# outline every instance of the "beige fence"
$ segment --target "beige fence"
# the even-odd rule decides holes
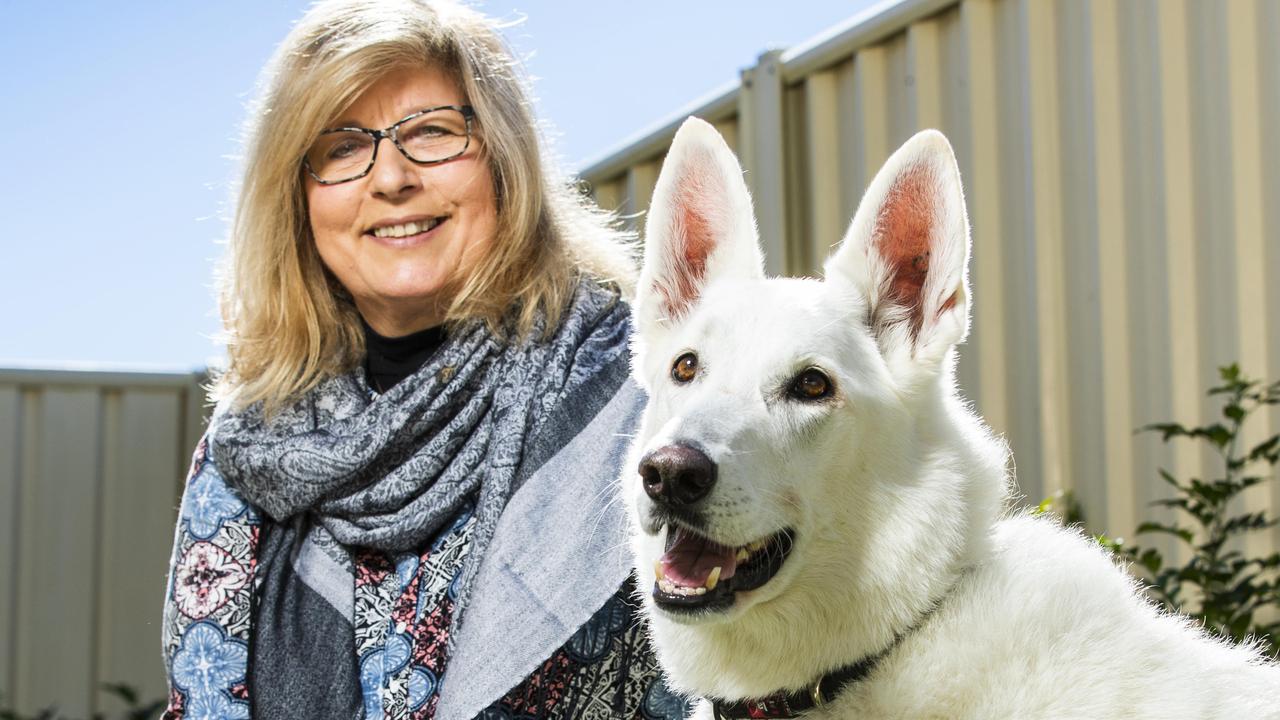
[[[1013,448],[1021,487],[1033,501],[1061,488],[1074,489],[1093,528],[1127,535],[1141,518],[1159,516],[1147,504],[1164,493],[1157,466],[1184,476],[1217,471],[1213,456],[1191,445],[1164,447],[1156,437],[1132,431],[1150,421],[1209,421],[1218,412],[1201,394],[1216,378],[1216,367],[1236,360],[1252,375],[1280,379],[1280,37],[1280,3],[1275,0],[905,0],[887,3],[801,48],[763,54],[736,84],[582,171],[600,204],[631,214],[645,210],[668,141],[684,115],[696,114],[718,125],[744,160],[771,271],[813,274],[850,219],[866,184],[894,148],[920,128],[939,127],[952,140],[962,169],[973,231],[974,323],[958,369],[965,393]],[[1280,483],[1254,488],[1245,501],[1254,508],[1280,508]],[[1250,440],[1280,428],[1280,412],[1254,424]],[[1279,532],[1254,539],[1258,549],[1275,545]]]
[[[98,690],[103,682],[127,682],[149,700],[164,697],[165,683],[160,651],[160,619],[168,560],[180,488],[194,446],[203,428],[202,374],[105,373],[0,369],[0,584],[0,688],[5,704],[29,713],[56,703],[66,717],[83,718],[95,711],[114,711],[121,705]]]

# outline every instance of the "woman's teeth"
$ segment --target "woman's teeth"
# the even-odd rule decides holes
[[[441,218],[434,218],[429,220],[407,223],[399,225],[387,226],[374,229],[372,234],[376,237],[381,238],[400,238],[414,235],[431,230],[441,222]]]

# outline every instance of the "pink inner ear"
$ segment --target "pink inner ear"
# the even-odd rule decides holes
[[[658,288],[664,296],[669,316],[676,317],[682,315],[697,297],[705,274],[707,260],[715,245],[713,223],[707,214],[708,204],[717,201],[723,194],[719,188],[712,187],[715,174],[694,166],[681,177],[676,185],[672,233],[672,276],[670,285]]]
[[[927,279],[930,261],[931,242],[936,216],[934,184],[931,169],[927,164],[921,163],[904,170],[895,179],[878,214],[873,244],[888,267],[890,279],[886,289],[887,301],[908,308],[913,336],[917,335],[923,323],[923,287]],[[956,302],[953,296],[947,301],[949,306]]]

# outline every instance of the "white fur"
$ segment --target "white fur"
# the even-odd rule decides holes
[[[954,347],[967,333],[969,232],[958,171],[948,142],[936,130],[919,133],[894,154],[870,186],[841,246],[826,265],[826,280],[764,278],[749,197],[733,154],[710,126],[692,118],[680,128],[658,181],[646,234],[646,260],[637,293],[633,373],[650,398],[622,483],[631,514],[636,571],[658,655],[676,688],[693,695],[736,699],[804,688],[821,674],[884,649],[897,633],[910,632],[870,675],[813,718],[1280,718],[1280,670],[1251,648],[1230,646],[1151,606],[1131,579],[1089,539],[1042,519],[1004,515],[1010,489],[1005,448],[954,392]],[[778,575],[754,592],[739,592],[729,611],[694,621],[656,607],[649,593],[664,543],[635,470],[644,453],[675,441],[697,444],[717,463],[719,479],[705,506],[712,536],[725,545],[743,545],[790,526],[796,532],[796,546]],[[926,197],[920,199],[929,230],[929,271],[918,297],[924,319],[916,332],[888,289],[893,274],[875,243],[885,204],[903,201],[892,190],[903,172],[923,172]],[[832,376],[835,398],[816,404],[787,399],[780,391],[795,373],[815,365]],[[698,355],[698,376],[686,385],[671,381],[671,363],[686,351]],[[693,239],[677,219],[694,209],[706,235]],[[705,253],[705,273],[687,275],[690,246]],[[712,717],[705,703],[695,715]]]

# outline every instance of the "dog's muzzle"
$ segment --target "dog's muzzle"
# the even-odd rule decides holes
[[[766,583],[778,572],[793,546],[794,534],[790,529],[774,530],[755,541],[739,546],[724,545],[709,535],[702,511],[717,479],[717,465],[701,450],[686,444],[672,443],[648,452],[641,460],[638,469],[646,495],[653,501],[654,506],[645,525],[656,532],[665,526],[667,530],[664,552],[655,564],[654,600],[661,608],[681,614],[725,610],[733,604],[735,592],[755,589]]]

